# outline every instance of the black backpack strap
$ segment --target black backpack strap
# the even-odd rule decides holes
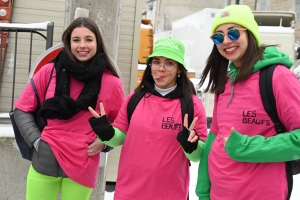
[[[272,82],[272,78],[274,70],[276,66],[277,65],[271,65],[271,66],[263,68],[260,73],[260,80],[259,84],[260,88],[260,92],[262,100],[265,110],[266,111],[273,122],[277,133],[283,133],[285,129],[278,116],[278,114],[276,108],[276,102],[273,91]]]
[[[130,124],[130,121],[133,113],[140,100],[141,100],[146,93],[146,90],[144,89],[142,89],[140,94],[139,95],[135,92],[131,97],[128,103],[127,108],[127,114],[128,124]]]
[[[286,130],[284,126],[279,119],[276,107],[276,102],[273,91],[272,82],[273,73],[277,65],[272,65],[262,69],[260,72],[260,77],[259,81],[260,93],[265,111],[266,111],[273,122],[274,124],[275,129],[278,134],[282,133]],[[293,178],[292,165],[292,161],[288,161],[290,162],[286,162],[286,174],[288,186],[288,189],[287,200],[291,199],[290,198],[293,186]]]
[[[181,97],[180,99],[181,103],[182,119],[182,125],[184,121],[184,118],[185,114],[188,114],[188,127],[190,126],[193,120],[194,116],[194,109],[193,102],[192,98],[190,99],[188,103],[186,103],[186,101],[185,97]]]
[[[31,78],[30,81],[35,94],[36,99],[38,104],[38,108],[42,107],[41,106],[40,100],[37,89],[34,82],[33,78]]]
[[[34,82],[33,78],[31,78],[30,81],[35,94],[36,100],[37,98],[38,108],[42,107],[41,106],[41,103],[38,93],[36,86]],[[54,65],[51,71],[48,83],[46,87],[46,91],[47,91],[51,81],[55,66],[54,68]],[[45,94],[46,96],[46,93]]]

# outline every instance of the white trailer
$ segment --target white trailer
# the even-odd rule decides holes
[[[295,33],[294,26],[296,22],[296,13],[289,11],[253,11],[255,19],[259,26],[259,35],[261,39],[261,44],[274,45],[278,45],[277,48],[281,51],[289,54],[291,60],[294,61],[295,59]],[[292,67],[292,72],[295,67]]]
[[[185,46],[185,62],[187,67],[195,70],[196,74],[196,78],[199,78],[204,68],[207,59],[213,47],[213,43],[210,38],[210,33],[211,25],[216,13],[220,11],[220,9],[209,8],[205,8],[205,9],[175,21],[172,24],[172,38],[179,39]]]

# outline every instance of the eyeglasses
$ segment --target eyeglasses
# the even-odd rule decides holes
[[[160,63],[160,61],[156,60],[152,60],[152,61],[150,65],[153,70],[157,70],[161,67],[159,66],[163,66],[166,71],[170,71],[173,70],[176,65],[176,62],[172,61],[167,61],[164,63]]]
[[[239,39],[241,33],[239,32],[241,31],[248,30],[244,28],[235,28],[230,30],[229,30],[227,34],[226,34],[219,32],[216,33],[211,36],[210,37],[216,45],[222,44],[224,40],[225,35],[227,35],[230,40],[235,41]]]

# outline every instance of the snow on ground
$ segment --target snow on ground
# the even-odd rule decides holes
[[[115,193],[111,192],[105,192],[105,198],[103,199],[108,200],[113,200],[113,194]]]
[[[191,163],[190,172],[191,176],[190,181],[190,186],[189,190],[190,200],[198,200],[198,199],[195,193],[195,189],[197,180],[198,164],[199,163],[193,163],[193,162]],[[300,198],[300,174],[295,176],[294,177],[294,187],[290,200],[299,200]],[[105,192],[105,200],[113,200],[113,192]]]

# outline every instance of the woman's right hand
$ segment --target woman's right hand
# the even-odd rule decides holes
[[[100,104],[100,114],[97,113],[93,108],[89,107],[88,108],[89,110],[95,118],[91,118],[90,117],[89,122],[94,132],[99,136],[102,141],[109,141],[114,136],[115,132],[115,131],[111,123],[107,118],[106,116],[105,109],[102,102]]]
[[[99,106],[100,104],[100,114],[97,113],[94,109],[89,106],[88,108],[91,113],[92,113],[95,118],[100,118],[100,117],[105,115],[105,110],[104,106],[102,102],[100,102]]]

